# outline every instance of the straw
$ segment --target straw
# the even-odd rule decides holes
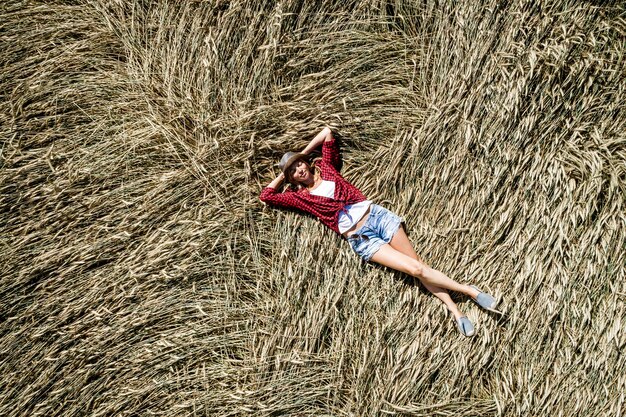
[[[626,178],[626,74],[624,70],[626,14],[622,3],[559,1],[541,2],[308,2],[148,1],[3,1],[0,12],[0,415],[23,416],[197,415],[396,416],[625,416]],[[499,298],[503,316],[489,314],[458,293],[452,296],[477,327],[474,339],[462,338],[442,304],[411,277],[360,261],[345,242],[312,217],[266,207],[257,199],[261,189],[275,177],[280,154],[300,150],[327,124],[340,140],[344,175],[374,201],[403,216],[416,251],[433,267],[461,282],[473,284]]]

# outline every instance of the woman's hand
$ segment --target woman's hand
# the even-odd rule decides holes
[[[332,132],[330,128],[327,126],[322,129],[321,133],[318,133],[304,149],[302,152],[303,154],[307,154],[319,146],[325,141],[329,141],[333,139]]]

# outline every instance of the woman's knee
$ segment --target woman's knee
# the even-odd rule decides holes
[[[425,273],[427,268],[423,263],[416,260],[413,260],[409,266],[411,275],[418,278],[424,278]]]

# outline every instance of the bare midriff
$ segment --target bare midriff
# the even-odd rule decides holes
[[[355,225],[345,232],[344,231],[343,236],[348,237],[352,235],[357,230],[363,226],[369,216],[370,211],[370,207],[368,207],[366,211],[361,218]]]

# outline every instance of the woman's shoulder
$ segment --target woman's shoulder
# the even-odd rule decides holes
[[[322,176],[326,175],[327,176],[329,175],[334,176],[339,174],[339,172],[333,164],[329,161],[320,158],[320,160],[314,165],[319,168],[322,174]],[[323,178],[326,179],[328,178]]]
[[[288,185],[290,186],[285,187],[283,193],[288,193],[292,195],[296,195],[301,196],[309,193],[306,187],[299,187]]]

